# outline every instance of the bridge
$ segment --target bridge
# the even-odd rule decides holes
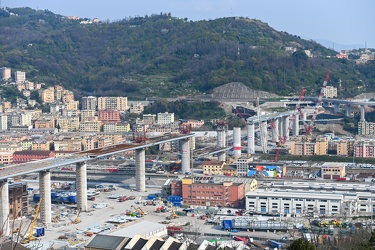
[[[9,213],[9,196],[8,179],[14,177],[25,175],[37,172],[39,173],[39,186],[41,198],[41,207],[40,212],[42,221],[46,226],[51,223],[51,174],[50,170],[56,168],[72,164],[76,164],[76,178],[77,200],[77,208],[83,211],[88,211],[87,198],[87,169],[86,162],[92,160],[99,158],[129,151],[135,151],[136,169],[136,186],[138,191],[145,191],[145,149],[149,147],[174,141],[181,141],[182,155],[181,167],[184,172],[190,171],[190,139],[195,134],[184,134],[180,135],[169,135],[147,139],[143,144],[128,144],[122,143],[101,148],[81,152],[58,158],[51,158],[23,163],[10,165],[0,171],[0,222],[3,227],[3,234],[8,235],[10,230],[8,217]]]

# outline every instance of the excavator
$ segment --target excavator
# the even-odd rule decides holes
[[[166,218],[170,220],[178,218],[178,215],[176,214],[174,209],[172,205],[171,206],[171,215]]]
[[[41,203],[42,203],[42,198],[40,198],[40,200],[36,209],[34,217],[31,223],[30,228],[28,235],[23,238],[23,240],[21,240],[21,244],[26,244],[30,242],[31,241],[35,241],[36,239],[36,237],[34,235],[34,230],[37,220],[38,215],[39,215]]]

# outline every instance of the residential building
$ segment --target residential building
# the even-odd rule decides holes
[[[97,121],[98,119],[98,117],[96,115],[96,111],[94,110],[81,110],[80,114],[80,118],[81,122],[88,121]]]
[[[0,76],[2,80],[7,80],[11,78],[11,68],[3,67],[1,67],[0,70]]]
[[[13,161],[13,152],[9,151],[0,151],[0,164],[5,164],[3,165],[11,164]]]
[[[315,155],[327,155],[328,147],[328,138],[320,136],[319,135],[316,139],[315,143],[314,152]]]
[[[14,164],[27,162],[36,160],[40,160],[48,158],[52,158],[54,157],[54,153],[53,151],[39,150],[25,150],[23,151],[18,151],[14,152],[13,157],[13,162]]]
[[[170,113],[166,112],[164,113],[158,113],[157,116],[157,124],[160,125],[169,124],[174,122],[174,113]]]
[[[82,151],[90,150],[93,149],[98,148],[98,144],[97,137],[95,136],[92,136],[84,138],[82,140]]]
[[[203,174],[210,175],[222,175],[223,173],[223,169],[225,165],[225,162],[223,161],[219,161],[213,160],[211,161],[206,161],[202,163],[203,173]]]
[[[130,105],[129,113],[141,114],[144,110],[144,106],[142,102],[138,102],[140,103],[134,103]]]
[[[125,111],[128,109],[127,102],[127,97],[99,97],[98,100],[98,110],[110,110]]]
[[[106,122],[114,123],[118,123],[121,121],[120,116],[120,111],[114,110],[99,110],[98,113],[98,120],[102,122],[103,123],[108,123]]]
[[[100,121],[83,121],[85,122],[81,122],[79,126],[79,131],[82,132],[100,132],[101,130],[102,122]]]
[[[154,124],[156,121],[156,115],[154,114],[143,114],[143,124],[148,125]]]
[[[371,122],[362,121],[363,122],[359,121],[361,122],[358,122],[358,135],[375,135],[375,123]]]
[[[21,218],[21,217],[29,215],[29,201],[28,196],[27,183],[25,182],[14,182],[9,184],[8,189],[9,187],[9,219],[14,219]]]
[[[180,122],[184,124],[190,124],[192,129],[196,128],[200,128],[201,127],[205,124],[204,120],[200,120],[188,119],[189,120],[184,119],[180,119]]]
[[[81,151],[82,145],[81,145],[82,143],[81,138],[77,137],[78,138],[73,137],[71,138],[64,138],[60,140],[54,140],[54,142],[53,143],[55,152],[58,151]]]
[[[97,97],[92,96],[88,96],[86,97],[82,97],[82,110],[94,110],[95,112],[97,105]]]
[[[59,132],[75,132],[79,131],[80,125],[79,118],[77,117],[58,117],[56,120],[55,125],[56,123],[56,128],[58,128]]]
[[[371,140],[363,140],[356,142],[354,145],[354,156],[360,158],[375,158],[375,141]]]
[[[74,101],[74,93],[72,91],[68,90],[63,90],[62,95],[61,101],[64,103],[68,103],[72,101]]]
[[[79,110],[79,101],[70,100],[69,102],[65,102],[64,105],[63,109],[68,110]]]
[[[42,103],[53,103],[55,101],[54,88],[55,87],[50,87],[47,89],[41,90],[40,92],[40,96]]]
[[[16,71],[15,74],[15,81],[17,84],[20,83],[24,83],[26,79],[26,73],[22,71]]]
[[[3,114],[0,114],[0,131],[3,131],[8,129],[8,122],[7,122],[8,120],[7,115]]]
[[[236,174],[239,176],[247,176],[247,174],[249,170],[249,165],[252,161],[252,158],[248,157],[239,157],[241,158],[237,158],[233,164],[236,168]]]
[[[30,150],[47,150],[47,151],[51,150],[50,143],[51,145],[51,142],[46,140],[36,140],[38,141],[33,141],[32,145],[32,149]]]
[[[314,155],[315,153],[315,142],[290,140],[290,151],[291,155]]]
[[[39,119],[35,121],[34,122],[34,128],[54,128],[55,126],[55,120],[53,119],[49,119],[41,118],[43,119]]]

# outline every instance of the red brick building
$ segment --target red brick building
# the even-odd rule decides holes
[[[15,182],[9,184],[9,211],[10,219],[14,219],[27,215],[29,215],[29,204],[28,197],[27,184],[23,182]]]
[[[215,183],[194,181],[190,178],[184,178],[182,181],[182,194],[184,205],[209,206],[241,207],[244,203],[245,193],[245,188],[244,183],[237,183],[229,182]]]
[[[114,110],[99,110],[98,113],[98,120],[102,122],[103,123],[110,123],[108,122],[120,123],[120,111]]]
[[[24,150],[22,151],[15,151],[13,154],[13,163],[22,163],[31,161],[35,160],[39,160],[49,158],[54,158],[55,155],[53,151],[41,150]]]

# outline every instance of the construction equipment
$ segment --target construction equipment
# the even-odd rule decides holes
[[[306,134],[309,135],[311,134],[312,130],[313,127],[316,119],[317,113],[318,115],[318,110],[322,101],[322,99],[324,95],[324,91],[326,88],[330,75],[330,71],[328,70],[325,77],[324,81],[319,94],[317,102],[314,109],[314,112],[309,125],[308,126],[306,130]]]
[[[34,230],[37,220],[38,215],[39,215],[41,203],[42,203],[42,198],[40,198],[40,200],[35,211],[35,214],[31,223],[30,228],[28,235],[24,237],[21,241],[21,244],[26,244],[30,242],[31,241],[35,241],[36,239],[36,237],[34,235]]]
[[[172,205],[170,206],[171,208],[171,215],[167,217],[167,219],[172,220],[173,219],[177,219],[178,217],[178,216],[175,211]]]
[[[73,224],[77,224],[81,222],[81,219],[79,218],[81,211],[81,209],[79,209],[76,217],[72,222]]]

